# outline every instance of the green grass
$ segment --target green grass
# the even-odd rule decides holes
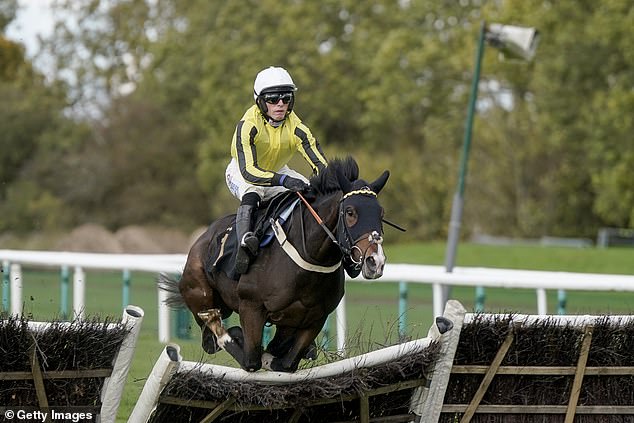
[[[498,268],[564,271],[587,273],[608,273],[634,275],[634,248],[584,248],[544,247],[533,245],[524,245],[502,246],[471,244],[466,243],[458,246],[456,266],[467,266],[492,267]],[[436,264],[440,265],[444,264],[445,243],[421,243],[386,246],[388,261],[402,263]]]
[[[526,246],[489,246],[460,244],[456,265],[599,273],[634,274],[634,249],[584,249]],[[399,287],[397,283],[355,282],[346,286],[347,315],[350,344],[357,345],[362,350],[374,349],[394,340],[398,332],[398,307]],[[157,302],[154,275],[147,273],[132,273],[130,303],[141,307],[145,312],[142,328],[120,407],[117,421],[126,422],[152,366],[164,347],[157,339]],[[24,284],[24,310],[35,320],[49,320],[59,317],[59,274],[57,270],[45,271],[24,268],[23,272]],[[120,316],[122,312],[122,276],[120,272],[86,272],[86,315]],[[568,291],[568,314],[630,314],[634,307],[634,293]],[[411,283],[408,290],[407,333],[414,338],[425,336],[432,321],[432,293],[431,286]],[[537,311],[535,290],[517,289],[486,289],[486,308],[490,312],[513,312],[533,314]],[[443,264],[445,243],[422,243],[387,247],[388,261],[395,263]],[[180,345],[183,358],[189,360],[200,360],[226,365],[236,365],[224,352],[212,357],[204,354],[199,345],[198,329],[194,329],[192,340],[174,339]],[[474,288],[456,287],[452,291],[452,298],[459,300],[469,312],[474,309]],[[557,290],[548,290],[549,313],[556,313],[557,301]],[[331,346],[335,346],[334,315],[330,323]],[[231,319],[232,325],[238,321],[235,314]],[[72,308],[72,291],[68,305]]]

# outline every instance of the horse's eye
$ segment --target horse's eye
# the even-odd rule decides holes
[[[357,223],[358,217],[356,209],[354,207],[350,206],[351,207],[346,207],[345,212],[345,216],[346,226],[351,227],[355,225]]]

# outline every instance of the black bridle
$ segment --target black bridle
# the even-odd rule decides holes
[[[342,255],[342,259],[344,263],[344,267],[350,276],[354,277],[360,272],[366,252],[374,244],[381,244],[383,240],[381,235],[384,229],[380,228],[381,232],[373,231],[369,236],[369,244],[364,252],[356,245],[366,235],[361,235],[355,239],[345,223],[345,215],[344,200],[354,195],[363,195],[376,197],[378,195],[366,186],[364,188],[347,193],[339,200],[338,211],[338,220],[335,228],[337,235],[335,236],[304,197],[301,193],[297,192],[297,194],[327,235],[338,248]],[[355,261],[354,254],[355,248],[359,253],[359,259]]]
[[[361,234],[355,239],[351,233],[349,228],[345,223],[345,214],[344,201],[348,198],[354,195],[362,195],[376,198],[377,194],[368,187],[364,187],[361,189],[352,191],[344,195],[339,202],[339,214],[336,228],[337,232],[337,238],[339,241],[339,247],[349,259],[349,267],[354,270],[360,270],[367,250],[374,244],[381,244],[383,240],[382,238],[383,228],[380,228],[380,233],[375,230],[371,232],[368,240],[370,243],[364,252],[356,244],[367,235]],[[359,253],[359,260],[354,260],[354,252],[355,248]]]

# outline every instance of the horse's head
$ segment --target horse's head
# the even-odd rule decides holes
[[[356,276],[360,270],[365,279],[375,279],[382,276],[386,258],[382,247],[383,237],[382,219],[384,212],[376,197],[386,183],[390,173],[386,171],[373,182],[369,183],[359,179],[352,182],[342,174],[338,173],[339,184],[343,193],[339,209],[339,219],[337,227],[337,238],[340,246],[347,257],[344,257],[344,263],[348,260],[348,267],[352,267],[352,272]]]

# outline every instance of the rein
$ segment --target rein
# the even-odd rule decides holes
[[[328,229],[323,221],[317,213],[308,202],[305,198],[300,192],[295,192],[298,196],[305,205],[317,222],[322,228],[333,242],[341,249],[339,243],[333,233]]]
[[[339,201],[339,205],[337,227],[337,236],[327,227],[321,218],[310,204],[300,192],[296,192],[297,195],[310,212],[313,217],[331,240],[338,248],[342,254],[342,260],[332,266],[326,267],[312,264],[304,260],[294,247],[288,241],[286,235],[279,222],[271,219],[272,228],[279,243],[282,248],[298,266],[306,270],[322,273],[331,273],[340,267],[343,261],[345,270],[353,277],[357,275],[362,266],[365,253],[355,244],[360,241],[363,237],[353,240],[348,228],[345,224],[344,219],[343,201],[347,198],[354,195],[368,195],[376,197],[378,195],[366,186],[364,188],[346,193]],[[381,244],[383,240],[381,236],[377,231],[373,231],[369,238],[370,244]],[[356,248],[360,255],[359,260],[353,259],[353,252]],[[346,244],[339,241],[340,237]]]
[[[300,267],[306,270],[319,273],[331,273],[337,270],[342,265],[341,260],[331,266],[322,266],[310,263],[303,259],[302,257],[292,244],[288,241],[287,237],[279,221],[271,218],[271,226],[276,237],[281,247],[292,260]],[[334,236],[325,225],[323,221],[300,193],[298,191],[298,195],[311,212],[313,216],[320,225],[326,232],[336,245],[339,245],[335,237]],[[303,242],[304,252],[306,252],[305,242]],[[303,226],[303,217],[300,221]],[[302,228],[302,237],[304,232]]]
[[[334,234],[329,229],[317,213],[300,192],[297,192],[297,194],[317,222],[336,246],[338,247],[342,254],[342,255],[350,257],[351,261],[356,264],[360,265],[360,262],[358,263],[352,259],[352,247],[346,246],[342,245]],[[341,222],[343,213],[342,213],[341,206],[338,215],[338,220],[337,227],[338,231],[342,224],[346,229],[345,238],[348,243],[353,246],[358,240],[351,242],[350,241],[349,233],[346,226]],[[340,202],[341,205],[344,199],[355,193],[358,194],[373,193],[376,197],[376,194],[368,189],[369,190],[360,190],[351,192],[343,196]]]
[[[349,192],[344,195],[339,202],[338,220],[337,225],[337,230],[341,235],[347,245],[343,245],[333,233],[326,226],[321,218],[300,192],[297,192],[297,194],[315,219],[335,245],[339,248],[344,258],[349,260],[351,269],[358,270],[361,268],[365,252],[362,251],[355,245],[362,237],[353,241],[349,231],[343,220],[343,210],[342,205],[344,200],[349,197],[355,195],[370,195],[376,197],[378,194],[366,187],[365,188]],[[381,243],[383,238],[377,233],[373,231],[370,241],[374,243]],[[360,258],[358,261],[353,258],[353,252],[356,248],[360,254]]]

